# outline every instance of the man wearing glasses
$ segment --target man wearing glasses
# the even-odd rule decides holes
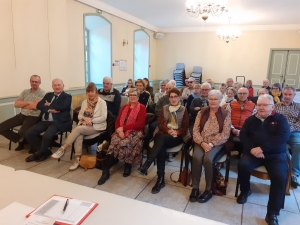
[[[291,135],[290,136],[288,142],[292,157],[292,168],[291,185],[293,188],[297,188],[300,184],[297,180],[297,178],[300,174],[300,104],[293,101],[294,98],[296,94],[296,90],[292,87],[286,87],[284,88],[283,93],[283,102],[280,102],[275,105],[275,111],[285,116],[290,126]]]
[[[241,129],[246,119],[252,115],[256,113],[255,105],[254,103],[247,100],[248,95],[249,93],[247,88],[241,87],[238,91],[238,99],[231,102],[227,105],[226,109],[230,112],[231,112],[231,123],[232,121],[231,130],[233,135],[237,137],[239,136],[240,132]],[[241,156],[243,149],[243,147],[240,142],[235,142],[235,148],[239,153],[239,157]]]
[[[188,87],[185,88],[182,93],[182,99],[184,102],[184,104],[187,100],[189,96],[190,95],[192,94],[194,89],[193,88],[195,83],[195,79],[191,77],[188,80]]]
[[[14,108],[20,108],[21,112],[15,116],[5,121],[0,124],[0,134],[2,135],[11,141],[15,142],[19,142],[18,147],[14,150],[19,151],[24,148],[25,139],[24,141],[25,132],[39,120],[40,110],[35,109],[37,104],[44,96],[45,92],[41,89],[39,87],[41,83],[41,79],[40,76],[36,75],[32,75],[30,78],[30,83],[31,89],[25,89],[16,100],[14,104]],[[18,133],[14,132],[11,128],[22,125]]]
[[[237,199],[237,203],[242,204],[247,203],[247,198],[251,195],[250,182],[250,174],[253,169],[262,165],[265,166],[271,181],[267,211],[265,219],[268,225],[279,225],[277,216],[278,216],[281,208],[283,205],[285,194],[285,189],[287,178],[287,171],[288,167],[286,153],[286,142],[288,141],[290,134],[290,127],[286,118],[282,115],[273,111],[274,107],[273,97],[265,93],[264,95],[259,96],[257,104],[257,114],[247,118],[240,133],[240,138],[244,148],[244,152],[238,164],[238,180],[241,192]]]

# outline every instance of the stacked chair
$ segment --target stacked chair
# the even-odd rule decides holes
[[[192,72],[190,76],[191,77],[195,79],[195,83],[197,84],[201,84],[202,82],[202,67],[198,66],[194,66]]]
[[[185,85],[185,80],[186,76],[185,71],[185,67],[184,63],[177,63],[176,66],[176,68],[173,73],[174,80],[176,81],[176,87],[177,89],[181,89],[183,85],[184,87]]]

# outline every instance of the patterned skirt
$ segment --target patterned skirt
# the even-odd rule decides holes
[[[121,139],[116,132],[112,136],[111,142],[107,152],[107,154],[113,154],[115,158],[117,158],[120,160],[124,160],[126,163],[131,164],[140,164],[142,161],[142,152],[144,136],[142,131],[132,131],[126,138],[122,139]]]

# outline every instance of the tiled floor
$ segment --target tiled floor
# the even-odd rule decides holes
[[[86,171],[80,168],[70,173],[68,169],[72,163],[69,158],[70,154],[70,149],[59,163],[57,160],[49,159],[41,163],[26,163],[25,159],[28,155],[28,148],[19,152],[14,151],[16,144],[12,144],[12,150],[8,151],[8,141],[0,136],[0,164],[12,167],[18,170],[26,170],[64,180],[115,194],[183,212],[230,224],[235,224],[244,225],[267,224],[264,220],[268,198],[269,186],[269,181],[252,178],[251,186],[253,193],[248,199],[247,203],[243,205],[237,204],[234,196],[237,173],[237,160],[235,156],[232,156],[230,171],[230,178],[226,196],[215,196],[208,202],[204,204],[196,203],[190,203],[188,200],[191,189],[190,187],[185,187],[178,183],[174,183],[169,179],[172,172],[179,171],[180,159],[180,155],[175,157],[175,161],[166,165],[166,175],[165,177],[166,185],[159,194],[154,195],[150,192],[156,181],[156,167],[152,165],[148,172],[148,176],[142,176],[137,173],[138,166],[133,166],[131,176],[124,178],[122,175],[124,167],[121,161],[111,169],[111,177],[104,185],[98,186],[97,182],[101,175],[101,170],[93,169]],[[285,207],[281,212],[279,218],[280,225],[300,224],[300,188],[297,189],[291,189],[291,195],[285,197]],[[201,178],[200,189],[203,190],[205,183],[204,177]]]

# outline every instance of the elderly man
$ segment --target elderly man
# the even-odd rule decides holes
[[[40,76],[36,75],[32,75],[30,78],[30,84],[31,88],[24,90],[16,100],[14,104],[14,108],[20,108],[21,112],[15,116],[5,121],[0,124],[0,134],[2,135],[11,141],[15,142],[19,142],[18,147],[14,150],[19,151],[24,149],[25,136],[25,132],[37,122],[38,122],[39,118],[40,111],[36,109],[37,103],[44,97],[45,93],[42,89],[39,88],[40,84],[41,84],[41,80]],[[21,127],[18,133],[12,131],[13,126],[14,127],[21,125]]]
[[[208,79],[207,78],[206,83],[209,83],[211,86],[212,91],[214,88],[215,90],[212,79]]]
[[[195,98],[191,103],[189,111],[191,116],[190,117],[190,125],[193,125],[195,121],[197,115],[200,110],[204,107],[208,106],[208,94],[211,89],[211,87],[209,83],[203,83],[201,86],[201,97],[199,98]]]
[[[234,136],[239,136],[240,131],[246,119],[256,112],[255,105],[254,103],[247,100],[248,96],[249,93],[247,88],[241,87],[238,91],[238,99],[233,101],[228,104],[226,108],[231,114],[231,123],[232,121],[231,129]],[[240,157],[244,148],[240,142],[235,142],[235,148],[239,153],[238,157]]]
[[[72,130],[72,124],[71,117],[70,113],[72,100],[72,96],[64,92],[64,85],[62,80],[58,79],[54,79],[52,82],[52,87],[54,92],[47,93],[41,101],[37,104],[37,108],[41,111],[40,117],[41,115],[42,120],[37,123],[28,130],[25,135],[26,139],[37,152],[31,155],[26,158],[26,162],[31,162],[33,161],[40,162],[45,160],[53,154],[48,148],[50,147],[53,137],[59,132],[63,132]],[[40,134],[44,132],[41,140]]]
[[[98,90],[99,96],[101,98],[106,101],[107,106],[107,110],[111,112],[115,117],[117,117],[119,113],[121,101],[121,96],[118,90],[112,87],[112,79],[109,77],[104,77],[103,80],[103,88]]]
[[[246,119],[241,131],[240,136],[241,141],[244,147],[244,153],[238,163],[238,180],[241,192],[237,199],[238,204],[243,204],[247,202],[247,197],[252,194],[250,187],[250,175],[252,170],[257,167],[263,165],[265,166],[268,172],[271,182],[267,212],[265,220],[270,225],[278,225],[278,216],[284,200],[285,194],[285,189],[287,178],[287,171],[288,167],[286,153],[286,142],[288,141],[290,134],[290,128],[286,118],[282,115],[273,111],[274,107],[273,97],[265,93],[264,95],[259,96],[257,104],[257,114],[253,115]]]
[[[160,82],[160,88],[159,92],[155,94],[154,99],[154,103],[157,103],[160,98],[165,95],[165,90],[166,84],[169,82],[167,81],[169,80],[165,79],[161,81]]]
[[[188,80],[188,87],[185,88],[182,93],[182,97],[181,97],[184,102],[186,102],[190,94],[191,95],[193,92],[195,83],[195,79],[191,77]]]
[[[264,88],[268,90],[270,92],[271,91],[271,87],[269,85],[269,81],[270,80],[267,79],[263,80],[263,84],[262,88]]]
[[[253,98],[251,100],[256,106],[257,102],[259,96],[264,94],[268,94],[269,92],[267,89],[263,88],[262,88],[258,90],[257,94],[258,96],[251,97]]]
[[[227,88],[232,87],[233,87],[233,83],[234,83],[232,78],[227,78],[226,85],[227,83]]]
[[[297,180],[297,178],[300,174],[300,104],[293,101],[294,98],[296,94],[296,90],[292,87],[288,86],[284,88],[283,93],[283,102],[280,102],[275,105],[275,111],[285,116],[290,126],[291,135],[290,136],[288,142],[292,157],[292,167],[291,186],[295,188],[297,188],[300,184]]]

